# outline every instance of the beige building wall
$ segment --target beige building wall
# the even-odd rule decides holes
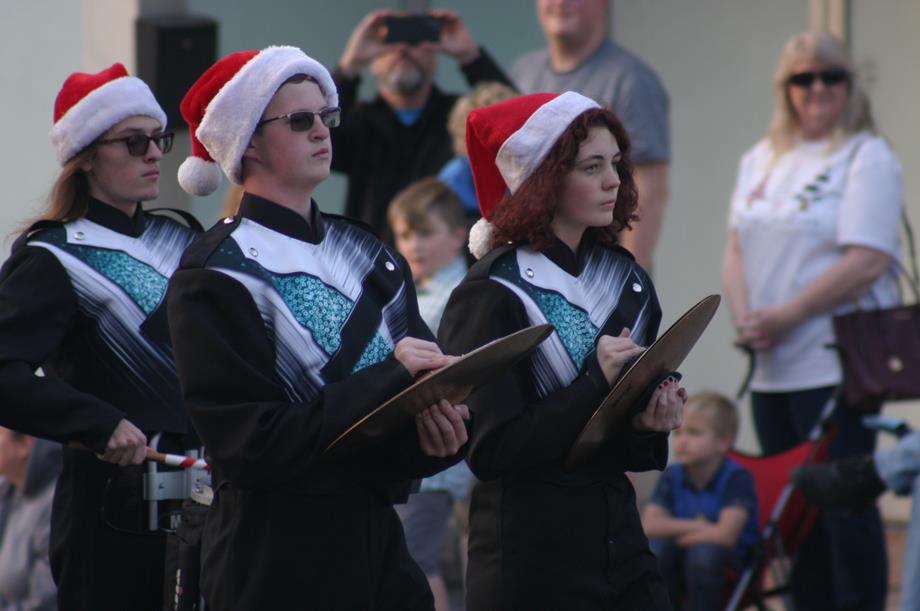
[[[663,80],[670,94],[672,137],[671,193],[661,240],[656,253],[654,274],[663,307],[665,326],[707,293],[722,293],[721,264],[729,200],[740,156],[765,133],[772,104],[770,80],[781,46],[790,35],[807,27],[808,9],[801,0],[777,0],[773,2],[708,0],[685,2],[678,0],[614,0],[612,14],[614,38],[646,60]],[[733,333],[727,306],[724,302],[712,323],[682,369],[688,390],[712,389],[732,395],[741,382],[747,361],[732,345]],[[745,405],[739,445],[749,451],[758,449]]]
[[[869,94],[872,100],[874,115],[881,133],[888,139],[902,163],[905,188],[905,203],[915,229],[920,227],[920,116],[917,102],[920,98],[920,70],[917,66],[920,50],[920,4],[915,0],[885,0],[881,2],[869,2],[854,0],[850,4],[850,40],[856,60],[869,82]],[[883,511],[887,518],[905,521],[910,517],[910,500],[887,493],[882,502]],[[907,418],[916,429],[920,429],[920,401],[886,405],[884,413]],[[880,436],[880,447],[891,446],[895,441],[889,436]]]
[[[83,49],[84,36],[82,31],[80,3],[55,0],[30,0],[26,2],[3,0],[0,24],[0,52],[6,59],[0,67],[0,80],[3,84],[0,118],[0,131],[5,145],[0,148],[0,174],[4,187],[3,204],[0,208],[0,258],[5,259],[11,243],[9,235],[17,225],[36,213],[42,204],[58,168],[47,136],[52,124],[53,101],[64,78],[79,64]]]

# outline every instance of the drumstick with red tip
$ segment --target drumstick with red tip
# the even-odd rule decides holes
[[[146,450],[146,458],[170,466],[178,467],[184,469],[197,469],[210,470],[210,465],[203,459],[197,459],[182,455],[162,453],[154,450],[148,447]]]
[[[146,459],[170,466],[179,467],[183,469],[201,469],[210,471],[210,465],[203,459],[197,459],[182,455],[162,453],[147,447],[145,455]],[[72,441],[67,443],[67,447],[88,451],[92,451],[80,442]]]

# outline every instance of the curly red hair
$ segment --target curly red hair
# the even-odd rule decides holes
[[[630,142],[622,123],[611,110],[596,108],[581,113],[563,133],[540,165],[513,194],[506,194],[496,207],[490,220],[494,228],[490,248],[507,243],[528,243],[534,250],[541,251],[553,244],[556,238],[551,226],[557,203],[561,197],[565,176],[573,170],[581,143],[587,139],[592,127],[606,127],[615,138],[623,157],[616,167],[621,181],[611,224],[603,227],[589,227],[585,234],[606,245],[616,245],[618,232],[631,227],[630,221],[637,220],[638,197],[630,155]]]

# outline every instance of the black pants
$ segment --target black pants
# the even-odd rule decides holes
[[[669,611],[671,607],[666,587],[642,529],[632,485],[622,473],[611,476],[607,482],[580,483],[577,472],[571,475],[560,473],[543,473],[478,483],[474,489],[470,514],[469,563],[467,573],[467,608],[471,611],[592,611],[630,609]]]
[[[408,554],[401,524],[393,508],[376,495],[357,490],[346,493],[311,494],[273,489],[242,490],[225,483],[216,490],[214,501],[206,518],[202,542],[202,588],[209,611],[296,611],[311,610],[336,611],[428,611],[433,610],[433,599],[425,576]]]
[[[146,531],[146,507],[142,498],[139,478],[141,467],[123,468],[100,461],[91,452],[64,448],[62,472],[58,482],[53,503],[50,553],[52,572],[58,588],[58,607],[67,611],[160,611],[162,607],[164,548],[165,536]]]

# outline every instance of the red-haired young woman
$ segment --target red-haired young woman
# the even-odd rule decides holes
[[[569,472],[562,467],[568,451],[626,363],[654,340],[662,316],[650,278],[617,242],[617,234],[635,218],[636,190],[630,170],[628,137],[616,116],[581,95],[570,93],[529,95],[472,112],[468,124],[468,145],[484,220],[472,231],[471,248],[480,259],[451,297],[440,328],[441,345],[451,353],[463,353],[484,343],[533,324],[549,322],[557,329],[532,355],[471,396],[468,403],[474,415],[468,462],[481,481],[474,490],[470,518],[468,607],[477,609],[670,608],[666,589],[642,531],[632,487],[624,472],[664,468],[667,455],[667,432],[679,426],[685,394],[674,379],[663,381],[648,403],[603,450]]]

